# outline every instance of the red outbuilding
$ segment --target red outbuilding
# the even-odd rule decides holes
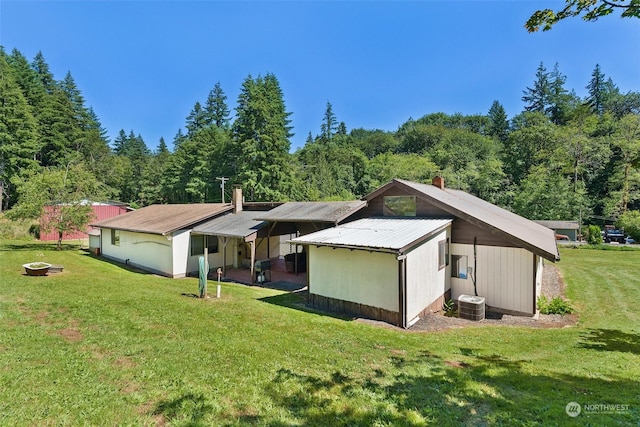
[[[94,218],[91,222],[96,222],[104,220],[123,214],[132,210],[127,204],[119,202],[91,202]],[[88,233],[95,228],[88,226],[85,232],[65,233],[63,236],[63,240],[83,239],[88,238]],[[41,232],[40,237],[41,241],[58,241],[58,230],[54,229],[47,233]],[[45,210],[42,216],[50,215],[54,208],[53,206],[45,206]]]

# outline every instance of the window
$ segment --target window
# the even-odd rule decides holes
[[[438,254],[439,270],[446,267],[449,263],[449,239],[438,241]]]
[[[120,244],[120,237],[119,230],[113,229],[111,229],[111,244],[115,246],[119,246]]]
[[[206,237],[206,243],[209,254],[216,253],[218,252],[218,236],[191,235],[191,256],[204,255],[205,239]]]
[[[451,263],[452,267],[451,269],[452,277],[456,277],[462,279],[467,279],[470,272],[468,270],[468,257],[464,255],[451,255]]]
[[[384,196],[383,216],[403,216],[416,217],[416,196]]]

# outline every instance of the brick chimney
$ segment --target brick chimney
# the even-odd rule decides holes
[[[439,176],[435,176],[432,180],[432,185],[433,185],[443,190],[445,187],[445,181],[443,177]]]
[[[234,185],[232,192],[232,199],[233,213],[237,213],[242,211],[243,209],[243,201],[242,189],[240,185]]]

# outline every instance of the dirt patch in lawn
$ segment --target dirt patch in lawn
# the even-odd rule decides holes
[[[79,330],[74,328],[65,328],[63,329],[58,330],[55,332],[66,340],[66,341],[71,342],[78,342],[82,340],[83,336]]]

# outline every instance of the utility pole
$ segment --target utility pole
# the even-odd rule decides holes
[[[217,177],[216,179],[220,181],[221,181],[220,187],[221,189],[221,200],[223,204],[224,202],[224,194],[225,182],[229,180],[229,178],[223,177]]]

